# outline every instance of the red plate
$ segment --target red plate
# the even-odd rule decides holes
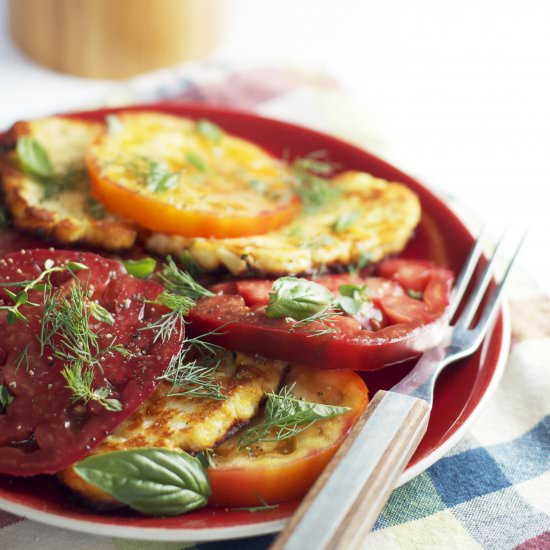
[[[125,110],[151,109],[194,118],[208,118],[228,131],[259,144],[276,156],[281,156],[289,151],[294,155],[305,155],[313,151],[326,150],[331,159],[346,169],[361,170],[386,179],[407,184],[420,196],[423,210],[421,222],[404,255],[409,257],[433,260],[458,272],[473,242],[473,237],[454,213],[441,200],[415,180],[371,154],[335,138],[290,124],[230,110],[208,106],[171,103],[163,103],[130,108]],[[94,513],[78,503],[52,477],[44,476],[24,480],[0,475],[0,508],[46,523],[75,530],[118,537],[155,540],[200,541],[242,537],[277,531],[296,507],[296,502],[286,503],[273,510],[255,513],[206,508],[180,517],[164,518],[144,517],[134,512]],[[443,455],[462,435],[499,379],[508,352],[510,331],[506,316],[502,313],[480,351],[444,373],[436,387],[434,408],[427,433],[399,482],[405,482],[424,470]],[[410,362],[365,375],[372,395],[380,388],[389,388],[411,368]],[[0,234],[0,254],[9,249],[32,246],[32,239]],[[118,110],[100,110],[92,112],[74,113],[72,117],[101,121],[108,114]]]

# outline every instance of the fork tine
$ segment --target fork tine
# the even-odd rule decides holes
[[[483,227],[478,236],[459,275],[454,288],[452,301],[449,310],[449,319],[452,319],[460,303],[467,288],[479,259],[482,251],[481,244],[482,240],[486,233],[486,227]]]
[[[517,244],[513,254],[508,263],[503,276],[498,285],[491,293],[488,299],[483,312],[475,329],[476,335],[476,344],[478,345],[485,336],[490,325],[494,315],[498,309],[499,304],[502,293],[512,268],[517,258],[527,235],[523,234]]]
[[[488,264],[482,274],[468,299],[468,301],[462,313],[454,325],[466,328],[470,325],[488,286],[491,279],[494,266],[499,252],[504,240],[504,235],[502,235],[499,240],[495,248],[492,256]]]

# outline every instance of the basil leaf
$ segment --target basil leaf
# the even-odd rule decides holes
[[[40,143],[36,139],[31,136],[23,136],[18,139],[16,149],[18,158],[24,170],[30,174],[42,177],[51,177],[53,174],[53,168],[48,153]]]
[[[210,121],[205,119],[202,119],[197,122],[196,129],[199,134],[216,144],[220,142],[224,134],[220,127]]]
[[[345,296],[341,296],[338,300],[338,304],[341,309],[346,313],[350,315],[355,315],[359,313],[362,307],[362,302],[356,300],[351,297]]]
[[[207,172],[207,164],[201,156],[196,153],[192,152],[188,152],[186,155],[186,161],[195,168],[199,171],[203,172]]]
[[[108,493],[121,502],[134,509],[147,515],[170,516],[182,514],[206,505],[208,497],[211,492],[210,484],[205,470],[200,461],[183,451],[175,451],[159,448],[142,448],[137,449],[107,453],[86,458],[74,466],[75,470],[83,479]]]
[[[278,279],[273,283],[272,290],[269,296],[269,304],[266,310],[266,315],[271,318],[284,317],[291,317],[296,320],[302,320],[321,313],[327,310],[333,304],[333,295],[327,288],[314,282],[305,279],[293,277],[283,277]]]
[[[0,412],[3,412],[9,405],[13,400],[13,396],[11,392],[4,386],[0,384]]]
[[[125,260],[122,262],[125,267],[127,272],[131,275],[137,278],[142,279],[146,279],[155,271],[157,261],[150,257],[148,257],[138,260]]]
[[[346,231],[355,225],[359,220],[362,214],[358,211],[351,212],[346,212],[340,215],[333,224],[332,229],[337,233],[342,233]]]

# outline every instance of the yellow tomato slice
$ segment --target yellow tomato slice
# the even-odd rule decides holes
[[[213,456],[214,466],[207,470],[213,491],[208,504],[219,506],[258,506],[264,503],[273,504],[302,497],[312,485],[336,451],[368,403],[368,390],[362,378],[353,371],[322,371],[294,365],[287,377],[287,384],[295,383],[292,394],[312,402],[351,407],[349,412],[336,417],[320,421],[294,437],[276,442],[260,442],[244,449],[239,447],[239,433],[215,448]]]
[[[110,211],[131,220],[152,231],[191,237],[231,238],[266,233],[291,221],[300,211],[300,201],[292,189],[288,167],[252,143],[225,133],[207,121],[193,121],[164,114],[140,112],[118,115],[116,125],[97,140],[88,151],[87,164],[91,178],[93,194]]]

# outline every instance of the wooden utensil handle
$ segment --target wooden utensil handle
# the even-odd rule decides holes
[[[393,392],[379,391],[331,461],[306,496],[286,527],[272,545],[270,550],[313,550],[328,549],[351,550],[360,547],[362,541],[374,524],[402,472],[425,433],[429,419],[430,407],[425,401]]]

